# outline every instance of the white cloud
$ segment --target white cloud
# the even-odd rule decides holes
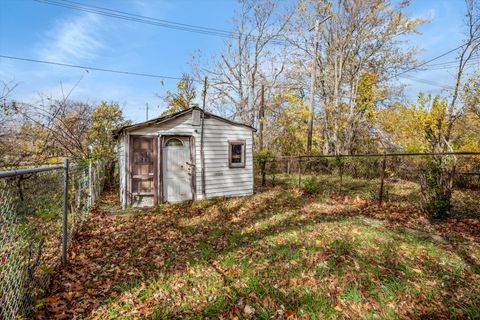
[[[98,29],[101,25],[101,17],[92,13],[87,13],[68,20],[64,20],[56,23],[52,29],[46,32],[44,38],[39,45],[39,54],[42,59],[58,62],[63,62],[68,63],[74,61],[84,61],[93,60],[97,55],[98,51],[105,47],[101,39]]]

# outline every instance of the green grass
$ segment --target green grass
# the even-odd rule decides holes
[[[380,187],[380,178],[364,179],[366,178],[354,178],[345,174],[341,180],[337,171],[331,174],[319,173],[312,174],[306,173],[302,173],[300,184],[301,189],[305,186],[305,181],[312,179],[316,180],[319,188],[317,194],[320,198],[327,199],[334,194],[354,197],[358,196],[365,200],[378,200]],[[422,195],[420,185],[414,182],[403,180],[395,181],[385,180],[383,199],[386,202],[398,205],[408,205],[420,208],[422,207]],[[453,192],[452,199],[453,212],[462,214],[462,215],[474,213],[474,216],[480,214],[479,208],[479,190],[458,189]],[[287,174],[281,173],[267,176],[267,186],[280,185],[290,188],[297,188],[299,185],[298,173]],[[261,185],[261,180],[260,176],[255,176],[256,185]]]
[[[323,195],[307,196],[294,189],[274,188],[246,198],[219,199],[176,205],[165,205],[160,208],[133,215],[101,215],[94,219],[76,247],[91,259],[74,261],[76,274],[81,273],[84,281],[99,289],[107,280],[112,282],[111,288],[98,297],[83,291],[67,307],[74,311],[77,304],[89,304],[94,298],[101,303],[90,313],[80,313],[84,318],[119,319],[183,319],[250,318],[261,319],[284,318],[326,319],[341,318],[393,319],[404,318],[478,318],[480,314],[480,277],[465,255],[478,259],[479,242],[463,238],[462,252],[452,245],[434,240],[428,230],[442,225],[429,226],[422,232],[389,223],[392,214],[385,206],[385,216],[379,220],[365,217],[361,205],[352,200],[348,204]],[[113,273],[106,270],[94,272],[92,264],[102,265],[106,260],[120,269]],[[68,294],[70,287],[60,288],[56,295]],[[107,227],[111,232],[101,232]]]

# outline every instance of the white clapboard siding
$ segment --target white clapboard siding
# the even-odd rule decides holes
[[[253,176],[247,171],[251,170],[247,168],[238,169],[240,168],[234,168],[237,169],[239,170],[237,171],[232,172],[228,170],[222,171],[205,170],[205,174],[208,180],[209,179],[215,180],[228,179],[232,179],[236,178],[241,179],[246,178],[250,178]]]
[[[204,137],[205,170],[206,184],[206,191],[207,197],[248,195],[253,193],[252,141],[252,132],[250,128],[239,126],[234,126],[225,122],[215,119],[207,119],[205,124]],[[228,164],[229,162],[229,140],[242,140],[246,141],[245,148],[246,157],[245,162],[245,168],[230,168]]]
[[[208,179],[213,180],[229,180],[239,179],[243,180],[250,179],[251,175],[247,173],[245,169],[241,172],[237,172],[233,173],[225,172],[225,173],[217,171],[206,171],[205,175]]]
[[[219,191],[232,192],[238,191],[243,193],[243,191],[247,190],[251,191],[250,182],[236,183],[228,183],[224,182],[221,184],[213,185],[211,184],[207,186],[207,195],[208,197],[211,193],[215,193]]]
[[[206,117],[204,125],[205,181],[207,198],[222,196],[241,196],[253,194],[253,140],[252,129],[244,126],[232,124],[212,117]],[[130,130],[119,142],[118,150],[120,171],[121,195],[122,204],[127,202],[126,186],[127,182],[126,167],[128,163],[128,147],[129,135],[170,135],[174,134],[183,135],[191,135],[194,139],[195,181],[197,199],[202,199],[202,185],[200,152],[201,126],[192,124],[191,113],[187,114],[160,124],[153,124],[146,127]],[[230,168],[228,164],[229,148],[229,142],[235,140],[245,140],[245,168]],[[158,167],[159,175],[162,168]]]
[[[225,191],[223,191],[221,190],[209,193],[208,196],[209,198],[226,196],[228,197],[245,196],[253,194],[251,189],[247,189],[245,190]]]

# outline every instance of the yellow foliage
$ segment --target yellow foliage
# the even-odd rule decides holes
[[[124,120],[122,111],[118,104],[108,104],[102,101],[92,113],[91,127],[89,130],[89,142],[93,148],[93,156],[97,158],[101,158],[105,160],[113,160],[115,157],[115,142],[112,136],[112,131],[117,128],[127,124]]]
[[[368,120],[372,120],[375,115],[375,103],[377,100],[385,97],[385,93],[383,89],[379,87],[378,82],[378,78],[375,73],[370,71],[365,71],[361,76],[359,81],[355,101],[356,99],[355,110],[359,112],[363,113]]]
[[[282,95],[281,99],[285,102],[284,105],[276,117],[267,123],[266,131],[270,138],[271,143],[280,154],[285,155],[297,155],[304,154],[306,149],[307,137],[306,133],[309,114],[309,109],[301,97],[291,92],[287,92]],[[313,148],[315,151],[315,145],[319,140],[319,136],[318,132],[314,132],[313,139]]]
[[[480,130],[480,119],[472,114],[468,113],[460,117],[452,124],[447,99],[440,96],[425,95],[421,92],[418,98],[418,102],[411,105],[406,105],[398,104],[382,110],[376,111],[375,116],[375,120],[380,130],[388,136],[388,138],[404,152],[426,152],[433,151],[438,152],[442,150],[433,150],[434,142],[447,138],[452,151],[480,151],[480,139],[478,139],[478,133]],[[449,125],[451,125],[451,132],[449,132]]]

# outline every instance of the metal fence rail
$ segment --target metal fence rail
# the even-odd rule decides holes
[[[66,263],[68,247],[77,231],[88,218],[89,210],[103,189],[104,166],[101,160],[84,165],[80,164],[69,165],[67,160],[64,165],[5,171],[0,171],[0,319],[14,319],[20,316],[28,315],[35,301],[42,296],[50,281],[51,275],[62,262]]]

